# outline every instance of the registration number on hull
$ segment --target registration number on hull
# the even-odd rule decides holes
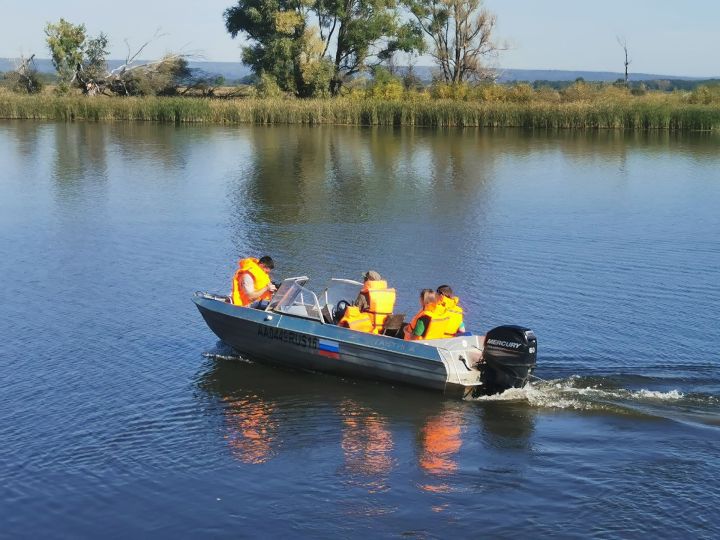
[[[340,348],[338,342],[330,340],[278,328],[265,326],[258,326],[258,336],[283,342],[291,345],[295,345],[300,347],[317,351],[320,355],[332,358],[339,359]]]
[[[306,348],[317,349],[319,341],[317,337],[310,336],[283,329],[273,327],[259,326],[258,329],[258,335],[267,338],[276,340]]]

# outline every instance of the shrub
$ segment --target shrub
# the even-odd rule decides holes
[[[550,103],[558,103],[561,101],[561,97],[560,92],[553,88],[548,86],[544,86],[536,89],[534,96],[534,100],[541,102]]]
[[[435,82],[431,88],[431,94],[433,98],[440,99],[465,100],[471,96],[471,87],[466,83],[457,83]]]
[[[563,100],[572,102],[577,101],[586,101],[591,99],[596,93],[593,87],[579,78],[576,82],[564,89],[561,93]]]
[[[518,83],[513,85],[508,89],[507,96],[507,101],[515,103],[528,103],[532,100],[534,96],[534,92],[532,88],[529,84],[522,83]]]
[[[269,98],[275,98],[280,97],[284,94],[273,76],[263,72],[259,77],[255,87],[258,97]]]
[[[480,101],[489,102],[502,102],[506,101],[507,93],[504,86],[497,84],[492,83],[488,84],[483,84],[477,87],[475,91],[475,95]]]
[[[402,98],[405,90],[405,88],[401,79],[393,75],[385,68],[379,67],[374,70],[373,74],[373,78],[366,92],[366,97],[389,100],[397,100]]]
[[[330,96],[330,84],[333,74],[333,64],[327,59],[323,59],[312,61],[302,64],[301,68],[304,87],[302,95],[306,97],[321,98],[325,98]]]
[[[634,96],[643,96],[647,94],[647,87],[642,83],[638,84],[640,85],[634,86],[631,90],[631,94]]]
[[[28,94],[33,94],[40,93],[43,87],[43,83],[36,70],[33,68],[28,70],[19,69],[14,71],[5,73],[2,77],[2,81],[3,85],[12,91],[17,93]]]
[[[140,66],[126,71],[110,82],[110,90],[118,95],[135,96],[170,96],[178,94],[178,89],[191,83],[192,74],[186,59],[179,57],[165,57],[159,62]]]
[[[692,104],[702,104],[707,105],[715,103],[720,103],[720,86],[715,86],[701,85],[691,92],[688,98],[688,102]]]

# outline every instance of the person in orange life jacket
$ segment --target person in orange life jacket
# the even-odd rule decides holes
[[[362,289],[353,303],[352,309],[348,311],[348,317],[340,321],[340,326],[346,326],[351,317],[357,325],[362,322],[362,326],[357,328],[369,332],[378,333],[382,330],[386,317],[393,312],[395,300],[395,290],[388,288],[386,283],[378,272],[369,269],[363,276],[364,285]],[[357,316],[361,313],[368,313],[370,325],[368,329],[363,321]]]
[[[453,294],[453,291],[449,285],[442,285],[437,288],[436,292],[438,296],[438,303],[442,304],[448,312],[449,320],[446,330],[446,337],[452,337],[458,335],[465,335],[466,331],[464,323],[464,314],[463,309],[459,304],[459,298]]]
[[[438,296],[436,292],[431,289],[423,289],[420,293],[420,299],[421,309],[404,329],[404,340],[418,340],[441,339],[446,337],[445,332],[449,318],[446,310],[442,305],[438,304]]]
[[[360,311],[368,311],[370,307],[370,300],[367,286],[369,281],[381,281],[382,279],[380,273],[369,269],[363,276],[363,288],[352,305],[358,307]]]
[[[270,278],[270,273],[274,268],[274,262],[272,258],[268,256],[264,256],[259,259],[249,258],[243,259],[238,262],[238,269],[233,278],[231,299],[233,304],[243,306],[250,306],[255,303],[254,307],[261,306],[263,302],[272,299],[272,294],[276,289]]]

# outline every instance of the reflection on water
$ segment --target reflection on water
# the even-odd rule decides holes
[[[420,492],[440,494],[457,491],[463,483],[459,479],[464,475],[471,483],[476,481],[474,471],[461,471],[460,458],[463,453],[477,454],[498,451],[504,454],[502,471],[497,473],[489,461],[482,480],[487,485],[493,485],[493,475],[499,474],[498,481],[505,482],[508,478],[508,452],[521,452],[516,456],[525,456],[532,448],[535,412],[527,404],[508,402],[466,403],[447,400],[436,393],[403,388],[394,389],[381,383],[354,381],[350,384],[337,377],[298,372],[228,359],[224,347],[220,359],[213,360],[199,378],[199,386],[212,400],[205,405],[211,412],[219,406],[223,413],[223,424],[219,441],[232,457],[247,465],[268,464],[271,460],[322,440],[326,449],[314,458],[328,464],[339,462],[339,466],[332,469],[343,485],[369,493],[381,494],[391,489],[393,475],[400,466],[413,463],[420,474],[415,485]],[[368,505],[348,507],[347,512],[371,514],[394,511],[376,502]]]
[[[500,401],[498,402],[485,402],[477,409],[480,416],[480,428],[487,445],[500,449],[531,450],[532,438],[535,427],[536,412],[531,405],[523,401]]]
[[[273,443],[277,426],[276,422],[272,419],[273,408],[261,398],[255,395],[246,399],[236,400],[225,398],[227,405],[224,411],[226,428],[226,437],[232,455],[243,463],[250,464],[263,464],[273,456]]]
[[[107,180],[107,153],[109,148],[108,133],[108,126],[96,126],[91,124],[82,123],[78,124],[58,124],[54,131],[54,153],[53,176],[58,186],[58,192],[62,198],[84,183],[91,183],[99,179]]]
[[[231,196],[234,212],[233,226],[243,228],[250,223],[260,224],[355,223],[378,219],[397,222],[405,221],[408,208],[421,215],[441,217],[451,203],[474,204],[482,201],[482,186],[493,172],[497,155],[488,148],[491,140],[484,136],[461,136],[452,133],[441,139],[420,131],[403,129],[392,132],[385,130],[300,129],[279,127],[251,132],[254,148],[251,162],[245,164],[239,172]],[[452,197],[452,201],[442,200],[443,195]],[[467,194],[472,197],[468,202],[463,199]]]
[[[463,416],[457,409],[449,408],[440,414],[428,418],[419,433],[420,443],[419,465],[428,474],[430,482],[422,484],[421,489],[430,492],[447,492],[452,488],[446,477],[456,472],[458,465],[456,459],[462,445],[462,436],[464,420]]]
[[[154,164],[163,170],[178,172],[186,168],[196,144],[203,141],[197,137],[197,132],[190,127],[183,125],[177,126],[173,129],[157,129],[157,126],[150,126],[143,124],[130,123],[121,125],[112,131],[112,139],[122,160],[128,162],[143,161]]]
[[[457,464],[454,459],[462,444],[461,435],[462,430],[461,423],[462,419],[457,414],[453,415],[444,415],[430,418],[422,428],[421,435],[422,452],[420,458],[420,466],[428,473],[434,475],[440,475],[454,472],[457,468]]]
[[[351,482],[365,486],[371,492],[388,489],[387,476],[391,471],[393,466],[393,437],[386,420],[373,410],[361,406],[351,400],[345,400],[340,405],[340,412],[342,419],[342,440],[341,445],[344,457],[344,474]]]

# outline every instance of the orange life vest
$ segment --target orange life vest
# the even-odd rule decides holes
[[[364,332],[372,332],[373,328],[370,314],[366,312],[361,312],[357,306],[348,306],[341,320],[339,321],[338,326],[349,328],[349,329]]]
[[[248,296],[242,285],[243,276],[247,274],[251,276],[253,280],[254,290],[256,292],[266,287],[271,282],[269,274],[259,266],[258,259],[252,258],[246,258],[238,262],[238,269],[234,276],[232,284],[232,303],[236,305],[246,306],[253,302]],[[272,298],[272,292],[266,291],[261,297],[255,300],[268,300]]]
[[[377,334],[382,331],[386,318],[392,313],[396,297],[396,291],[392,288],[388,288],[386,280],[371,280],[365,282],[365,285],[361,292],[367,295],[369,307],[367,311],[371,316],[372,332]]]
[[[459,304],[459,298],[456,296],[451,298],[443,296],[441,302],[446,309],[448,314],[449,320],[446,326],[445,333],[445,337],[454,337],[457,333],[463,323],[463,318],[464,314],[463,309]]]
[[[410,324],[405,327],[404,332],[404,340],[420,340],[441,339],[446,337],[445,332],[449,319],[447,311],[441,304],[432,304],[425,307],[418,312],[412,320]],[[426,326],[425,333],[421,336],[415,336],[413,333],[418,320],[422,317],[428,317],[429,321]]]

